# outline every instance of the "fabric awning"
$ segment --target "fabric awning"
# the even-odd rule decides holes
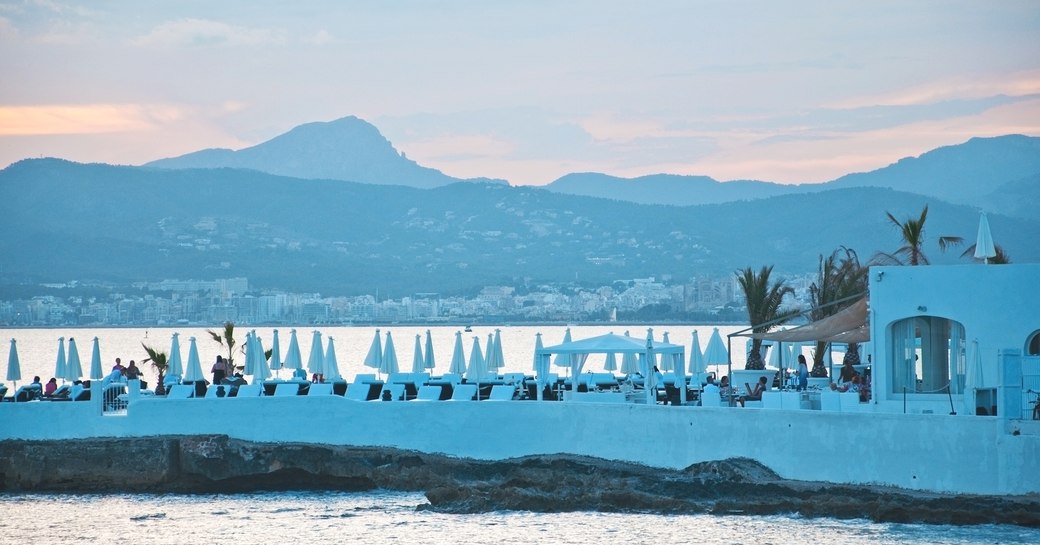
[[[820,320],[791,329],[750,335],[754,338],[782,342],[795,342],[818,341],[824,342],[855,343],[870,341],[870,336],[868,320],[868,300],[864,297],[852,305],[832,315]]]

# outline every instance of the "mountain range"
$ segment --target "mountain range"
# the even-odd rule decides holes
[[[262,144],[241,151],[209,150],[136,167],[76,163],[55,159],[23,159],[0,172],[0,256],[0,300],[5,285],[90,279],[118,284],[166,278],[210,278],[247,276],[253,286],[332,295],[377,292],[397,297],[417,292],[470,293],[483,286],[576,282],[593,286],[647,276],[685,280],[697,274],[727,275],[740,268],[774,264],[778,273],[801,274],[815,272],[819,257],[843,245],[857,250],[865,262],[875,251],[894,251],[901,238],[884,213],[907,219],[929,205],[926,250],[934,262],[962,262],[959,249],[942,254],[935,243],[940,235],[957,235],[974,242],[980,202],[1003,202],[1007,210],[985,206],[995,238],[1016,262],[1040,262],[1040,220],[1026,211],[1040,187],[1040,139],[1017,136],[970,140],[868,173],[850,175],[828,183],[790,187],[761,181],[718,182],[709,178],[663,175],[627,180],[586,173],[566,176],[545,187],[513,187],[499,180],[458,180],[405,159],[375,128],[356,118],[306,125]],[[641,193],[668,196],[669,203],[636,201]],[[592,191],[605,181],[594,196],[573,194],[580,185]],[[681,194],[702,199],[697,205],[679,203]]]

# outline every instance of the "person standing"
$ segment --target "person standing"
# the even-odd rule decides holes
[[[798,356],[798,362],[797,377],[798,381],[797,388],[798,391],[803,391],[807,389],[808,383],[809,371],[806,359],[804,355],[800,354]]]
[[[222,383],[223,379],[227,377],[228,368],[226,362],[221,355],[217,355],[216,360],[211,369],[213,376],[213,384],[217,385]]]

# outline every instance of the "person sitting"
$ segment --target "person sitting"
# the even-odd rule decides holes
[[[854,377],[858,376],[858,373],[853,365],[850,360],[845,361],[840,373],[840,381],[844,383],[851,383]]]
[[[52,377],[45,386],[43,392],[44,396],[52,396],[57,389],[56,378]]]
[[[298,368],[293,371],[293,379],[304,381],[308,380],[307,379],[307,371],[302,368]]]
[[[761,401],[762,395],[766,388],[767,378],[763,375],[756,384],[753,390],[749,385],[744,384],[748,391],[748,395],[741,396],[738,400],[742,407],[744,407],[746,401]]]
[[[714,377],[709,375],[706,384],[702,387],[702,392],[708,394],[717,394],[721,395],[721,390],[719,386],[714,381]]]
[[[122,365],[121,360],[120,358],[116,358],[114,366],[112,367],[112,371],[118,371],[121,375],[125,374],[125,372],[126,368]]]
[[[841,385],[832,382],[830,385],[831,390],[843,393],[846,392],[861,392],[862,386],[859,375],[854,375],[850,381],[845,383],[839,384]]]

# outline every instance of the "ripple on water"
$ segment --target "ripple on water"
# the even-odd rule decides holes
[[[32,528],[34,537],[44,528],[47,543],[63,544],[99,541],[118,544],[221,543],[283,544],[287,542],[326,543],[361,540],[367,545],[398,543],[453,543],[505,545],[551,542],[555,544],[598,545],[605,543],[655,543],[756,544],[805,542],[838,543],[845,545],[964,545],[977,543],[1040,544],[1040,530],[1001,525],[963,527],[873,523],[862,520],[811,519],[795,516],[745,516],[621,514],[607,513],[495,513],[457,515],[415,510],[426,501],[424,495],[408,493],[271,492],[234,495],[0,495],[0,536],[19,535]]]

